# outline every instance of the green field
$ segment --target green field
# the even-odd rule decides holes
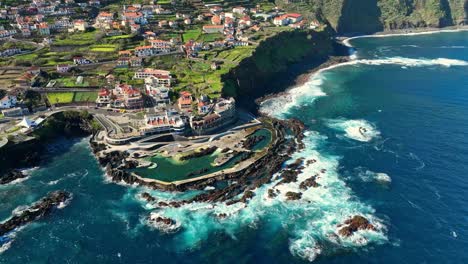
[[[90,45],[96,42],[96,35],[97,31],[94,31],[90,32],[85,32],[70,34],[68,34],[60,36],[54,40],[53,45],[60,46],[64,46],[71,45],[69,46],[80,45]]]
[[[78,84],[76,82],[77,77],[62,77],[64,78],[56,79],[54,80],[57,81],[57,86],[66,87],[75,87],[79,86],[80,87],[84,87],[89,86],[89,82],[85,81],[87,80],[85,78],[83,82],[84,83]]]
[[[94,102],[97,98],[97,92],[57,92],[55,93],[47,93],[47,97],[50,103],[53,104],[59,103],[64,104],[75,102]]]
[[[186,42],[192,39],[195,40],[197,40],[201,34],[202,33],[200,28],[196,28],[198,29],[193,29],[185,31],[185,33],[183,35],[183,41]]]
[[[73,101],[76,102],[95,102],[97,98],[97,92],[76,92]]]
[[[90,51],[97,52],[113,52],[117,50],[117,45],[113,44],[96,44],[98,45],[94,45],[90,46]]]
[[[212,42],[218,40],[218,39],[222,39],[225,37],[222,34],[218,33],[205,33],[207,34],[202,34],[198,39],[198,41],[208,42]]]
[[[62,103],[62,104],[71,103],[73,102],[74,94],[73,92],[64,92],[62,93],[47,93],[47,97],[49,101],[51,104]]]

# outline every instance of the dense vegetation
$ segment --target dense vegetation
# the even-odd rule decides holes
[[[266,94],[280,91],[293,82],[297,76],[291,73],[294,64],[299,63],[305,68],[301,71],[299,68],[297,72],[303,72],[304,69],[309,69],[314,66],[318,66],[329,58],[329,56],[335,54],[334,46],[334,42],[330,40],[331,34],[326,31],[285,31],[260,43],[253,54],[249,57],[240,62],[238,66],[230,70],[230,72],[222,76],[224,84],[223,95],[236,97],[243,106],[248,108],[254,105],[252,101]]]
[[[468,0],[300,0],[276,0],[278,4],[289,10],[304,13],[311,17],[316,17],[328,23],[340,34],[357,32],[366,33],[392,29],[401,29],[419,27],[439,27],[464,24],[467,24],[468,8]]]

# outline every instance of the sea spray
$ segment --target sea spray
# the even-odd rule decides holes
[[[337,172],[339,157],[321,154],[318,149],[327,138],[315,132],[308,132],[304,140],[306,144],[305,150],[294,154],[290,162],[302,158],[315,158],[316,162],[307,164],[299,175],[296,182],[282,183],[280,177],[273,181],[254,190],[255,196],[245,204],[240,202],[234,204],[197,202],[184,204],[180,207],[163,207],[153,211],[154,216],[173,219],[180,231],[175,234],[176,245],[182,250],[199,247],[201,241],[206,241],[211,233],[222,232],[229,235],[234,239],[237,233],[246,228],[257,228],[258,223],[266,219],[270,219],[269,223],[274,230],[287,226],[289,237],[289,247],[292,254],[311,260],[323,251],[332,252],[338,249],[365,245],[369,243],[379,243],[386,241],[385,230],[379,219],[373,216],[374,210],[369,206],[357,201],[351,191],[341,179]],[[348,238],[338,237],[338,225],[354,215],[363,215],[379,228],[377,231],[361,231]],[[314,174],[321,174],[316,178],[320,186],[302,190],[299,184]],[[302,199],[290,202],[285,195],[288,191],[302,192]],[[268,189],[277,190],[278,195],[274,197],[268,197]],[[320,244],[334,244],[335,249],[323,249]]]
[[[347,138],[363,142],[368,142],[379,137],[381,133],[377,129],[375,125],[368,121],[364,120],[347,120],[342,118],[340,119],[332,119],[326,120],[326,125],[331,128],[339,132],[343,133]]]

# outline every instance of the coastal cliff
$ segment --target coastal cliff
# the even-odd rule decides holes
[[[286,87],[293,85],[299,75],[326,62],[332,55],[347,55],[347,50],[334,41],[332,35],[333,33],[325,30],[318,32],[311,30],[303,30],[299,31],[288,31],[282,32],[261,42],[252,55],[240,62],[238,66],[232,69],[226,74],[221,77],[224,83],[223,96],[231,96],[236,97],[239,104],[244,108],[252,111],[256,110],[254,100],[269,94],[276,93],[284,91]]]
[[[277,0],[276,3],[287,10],[293,12],[298,12],[312,18],[317,18],[321,21],[330,25],[338,34],[361,33],[374,33],[380,31],[413,28],[436,27],[441,27],[463,25],[467,24],[468,14],[468,1],[464,0],[312,0],[308,1],[288,0]]]
[[[0,182],[4,184],[21,177],[21,173],[13,169],[15,169],[35,166],[42,161],[44,152],[48,144],[60,137],[82,137],[90,135],[96,132],[99,128],[91,114],[85,111],[80,112],[76,111],[63,111],[55,114],[47,118],[42,127],[33,132],[29,135],[31,139],[14,142],[10,142],[5,146],[0,148]],[[1,179],[5,179],[5,182],[2,182]]]

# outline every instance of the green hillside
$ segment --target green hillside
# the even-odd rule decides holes
[[[339,34],[356,32],[367,33],[392,29],[400,29],[422,27],[439,27],[468,24],[468,0],[277,0],[275,3],[289,11],[301,12],[309,17],[315,17],[324,22],[329,23]]]

